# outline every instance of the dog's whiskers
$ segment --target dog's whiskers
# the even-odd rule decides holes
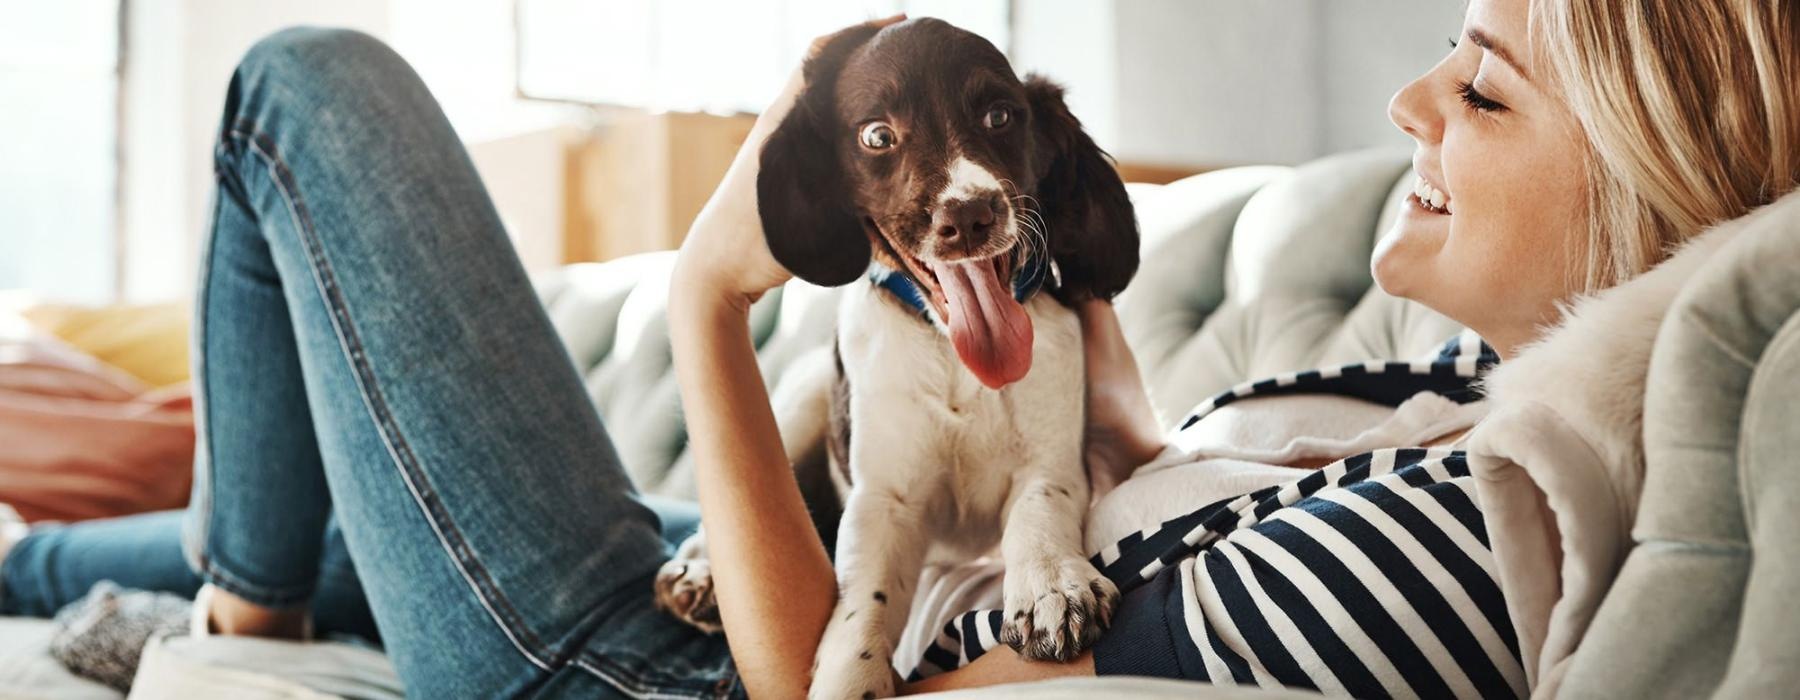
[[[1011,205],[1014,221],[1020,234],[1018,245],[1024,259],[1029,259],[1035,254],[1048,251],[1047,223],[1041,212],[1041,203],[1033,196],[1020,192],[1016,184],[1009,179],[1001,178],[999,182],[1003,194]]]
[[[1021,234],[1019,242],[1019,246],[1025,259],[1029,259],[1034,255],[1047,250],[1048,246],[1047,237],[1043,230],[1042,217],[1034,210],[1018,207],[1014,219]]]

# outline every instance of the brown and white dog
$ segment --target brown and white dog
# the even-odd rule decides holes
[[[813,697],[866,697],[893,693],[891,661],[922,568],[928,561],[965,561],[999,549],[1005,565],[1003,640],[1027,658],[1069,660],[1094,642],[1116,603],[1117,589],[1091,565],[1081,543],[1089,490],[1082,459],[1084,367],[1078,318],[1063,302],[1089,297],[1110,298],[1124,288],[1138,266],[1138,233],[1121,178],[1065,106],[1060,87],[1035,76],[1021,82],[1002,53],[984,39],[938,20],[917,19],[879,29],[858,27],[835,36],[804,66],[806,88],[762,150],[757,199],[767,240],[777,260],[804,280],[829,287],[856,282],[840,306],[828,444],[830,467],[795,466],[829,547],[835,533],[840,600],[819,647]],[[710,631],[718,628],[701,536],[696,535],[658,575],[657,600],[664,608]],[[872,263],[904,276],[924,313],[884,285],[863,280]],[[1047,293],[1015,299],[1015,276],[1049,266]]]

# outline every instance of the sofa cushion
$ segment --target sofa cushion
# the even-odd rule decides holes
[[[1562,688],[1568,696],[1671,697],[1789,697],[1800,684],[1800,628],[1793,624],[1793,602],[1800,589],[1800,475],[1793,467],[1800,437],[1800,279],[1788,272],[1800,268],[1800,194],[1792,194],[1744,220],[1747,227],[1709,260],[1683,289],[1661,325],[1651,358],[1643,411],[1644,480],[1631,535],[1635,543],[1571,660]]]

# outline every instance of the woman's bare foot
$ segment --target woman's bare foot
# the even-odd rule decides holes
[[[305,607],[283,608],[270,608],[252,603],[221,589],[210,586],[197,598],[196,606],[205,606],[206,633],[230,636],[247,636],[279,639],[304,640],[310,636],[309,613]]]
[[[15,509],[5,503],[0,503],[0,561],[4,560],[12,547],[28,533],[29,527]]]

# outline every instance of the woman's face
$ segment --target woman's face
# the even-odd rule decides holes
[[[1584,143],[1577,121],[1550,89],[1528,41],[1527,20],[1530,0],[1472,0],[1456,47],[1433,69],[1402,89],[1390,103],[1390,119],[1417,142],[1413,162],[1425,196],[1409,195],[1401,217],[1376,247],[1373,263],[1374,278],[1386,292],[1420,302],[1470,327],[1506,356],[1536,336],[1539,328],[1557,317],[1555,302],[1569,297],[1579,287],[1568,266],[1583,253],[1586,203]]]

